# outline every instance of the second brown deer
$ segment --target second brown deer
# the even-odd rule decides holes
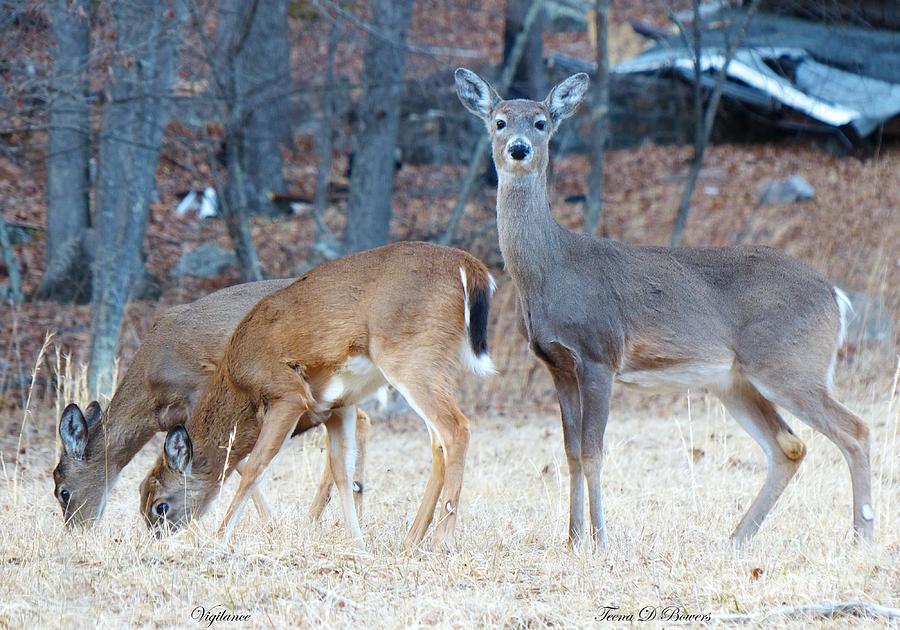
[[[218,532],[228,539],[249,494],[293,430],[298,416],[326,424],[332,473],[348,530],[359,548],[364,546],[352,499],[355,406],[383,386],[391,383],[423,420],[432,435],[433,468],[417,514],[406,540],[407,547],[421,542],[433,518],[438,497],[443,496],[434,542],[438,548],[452,549],[469,434],[469,422],[456,405],[453,394],[460,366],[482,375],[494,371],[487,350],[487,316],[494,283],[483,264],[463,251],[422,243],[397,243],[321,264],[285,288],[261,300],[238,325],[216,371],[185,426],[170,430],[163,452],[141,486],[141,511],[152,527],[181,527],[205,511],[235,463],[247,457],[240,483]]]
[[[733,533],[736,544],[753,536],[800,465],[806,450],[776,409],[779,405],[828,437],[841,451],[849,466],[853,492],[853,528],[860,538],[871,541],[874,533],[869,454],[869,431],[865,423],[834,397],[832,383],[837,351],[841,346],[849,304],[848,299],[817,271],[778,250],[756,246],[681,248],[636,246],[566,230],[551,216],[547,180],[550,138],[563,120],[574,114],[588,88],[588,75],[576,74],[554,87],[544,101],[504,100],[477,74],[462,68],[456,71],[457,92],[465,108],[485,122],[498,175],[497,222],[500,249],[519,296],[520,328],[533,352],[549,367],[559,399],[570,478],[570,543],[584,540],[584,492],[586,480],[593,540],[605,545],[607,538],[600,482],[605,431],[614,381],[643,388],[711,389],[761,447],[769,460],[766,482]]]

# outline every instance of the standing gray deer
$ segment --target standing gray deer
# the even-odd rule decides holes
[[[521,330],[534,354],[549,368],[558,393],[570,479],[569,543],[577,544],[585,538],[583,506],[586,479],[593,539],[602,546],[608,543],[601,491],[603,444],[613,382],[652,389],[707,388],[716,395],[766,453],[769,472],[762,488],[731,536],[737,545],[754,535],[803,460],[805,447],[778,413],[777,404],[827,436],[839,447],[849,465],[853,490],[853,526],[859,538],[870,541],[874,534],[869,455],[869,430],[862,420],[833,398],[832,385],[836,354],[842,342],[849,301],[830,282],[805,264],[777,250],[760,246],[685,248],[636,246],[566,230],[551,216],[546,176],[550,138],[563,120],[575,113],[588,87],[587,74],[576,74],[554,87],[544,101],[502,100],[490,85],[474,73],[461,67],[455,74],[457,92],[464,106],[486,123],[498,176],[497,221],[501,253],[517,290]]]

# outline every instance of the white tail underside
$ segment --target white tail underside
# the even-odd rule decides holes
[[[849,298],[842,290],[835,286],[833,288],[840,315],[840,326],[835,349],[829,368],[827,376],[827,382],[830,388],[833,384],[834,374],[835,372],[838,353],[842,347],[846,338],[847,326],[849,315],[853,313],[852,303]]]
[[[498,373],[488,352],[476,356],[472,348],[470,326],[471,316],[467,285],[467,278],[465,270],[461,267],[459,268],[463,291],[464,305],[465,335],[461,342],[460,355],[462,363],[465,367],[477,375],[483,377]],[[493,278],[489,276],[491,295],[495,290],[496,284]]]

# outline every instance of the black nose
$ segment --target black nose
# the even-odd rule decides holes
[[[509,150],[511,157],[515,160],[519,161],[524,160],[528,156],[530,152],[530,148],[526,145],[522,143],[516,143],[511,146]]]

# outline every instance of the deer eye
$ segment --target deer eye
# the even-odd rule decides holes
[[[506,121],[505,121],[501,119],[497,120],[495,124],[497,129],[500,130],[504,129],[506,126]]]
[[[59,495],[60,500],[64,507],[68,505],[71,497],[70,490],[64,488],[64,489],[60,490]]]
[[[155,513],[161,517],[165,517],[169,510],[169,504],[165,502],[159,502],[155,507]]]
[[[534,123],[534,127],[538,130],[541,131],[545,130],[546,125],[546,121],[544,120],[538,120]]]

